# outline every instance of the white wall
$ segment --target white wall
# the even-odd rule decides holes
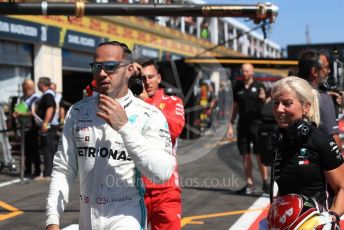
[[[44,45],[35,45],[34,48],[34,81],[37,82],[39,78],[44,76],[50,78],[53,83],[54,81],[57,85],[57,92],[61,92],[62,90],[62,49],[60,48],[52,47]],[[38,90],[36,87],[36,91],[38,92]]]

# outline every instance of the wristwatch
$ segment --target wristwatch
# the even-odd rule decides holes
[[[340,221],[340,217],[337,213],[333,211],[329,211],[329,213],[333,218],[334,216],[334,220],[332,217],[334,223],[339,223]]]

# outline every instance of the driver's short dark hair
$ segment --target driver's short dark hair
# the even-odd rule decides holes
[[[132,52],[129,48],[125,43],[123,43],[116,41],[105,41],[107,42],[103,42],[99,44],[98,43],[98,47],[105,45],[109,45],[118,46],[122,48],[123,50],[123,57],[121,57],[125,60],[130,61],[128,62],[133,63],[133,59]]]

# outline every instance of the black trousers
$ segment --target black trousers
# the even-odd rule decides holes
[[[56,151],[57,145],[57,132],[58,126],[51,126],[48,131],[49,132],[42,134],[41,132],[40,137],[40,151],[44,158],[44,166],[43,175],[44,177],[51,176],[53,164],[53,159]]]
[[[29,130],[25,132],[25,174],[30,175],[33,173],[34,176],[39,176],[41,172],[40,166],[41,162],[40,161],[40,157],[38,149],[38,127],[34,127]],[[32,170],[32,163],[34,166],[34,173]]]

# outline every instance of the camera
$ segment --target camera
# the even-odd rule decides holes
[[[321,85],[319,87],[320,90],[328,91],[329,90],[343,90],[344,88],[344,62],[342,62],[337,59],[332,62],[331,71],[331,73],[326,81]]]
[[[344,70],[343,72],[344,67],[344,63],[336,59],[333,63],[332,74],[333,82],[337,87],[338,89],[343,90],[344,86]]]
[[[140,95],[143,91],[143,78],[140,72],[139,74],[135,74],[130,77],[128,82],[128,86],[129,88],[135,96],[136,96]]]
[[[325,88],[328,90],[343,90],[344,88],[344,62],[341,60],[339,60],[339,55],[340,57],[339,50],[336,48],[338,47],[334,47],[332,51],[331,66],[331,73],[327,80],[326,84],[327,84]]]

